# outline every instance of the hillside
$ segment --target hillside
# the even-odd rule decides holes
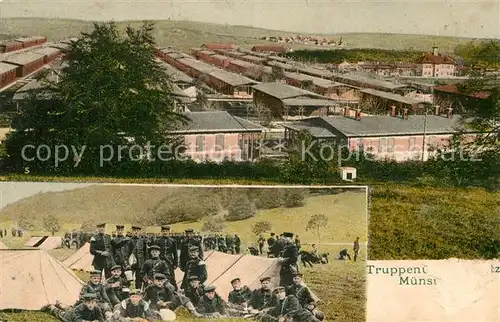
[[[266,36],[289,36],[294,35],[298,33],[276,31],[250,27],[186,21],[158,20],[156,24],[155,38],[160,46],[170,46],[186,50],[200,45],[207,42],[215,42],[236,43],[241,46],[248,48],[255,44],[266,43],[256,38]],[[470,39],[464,38],[418,35],[367,33],[350,33],[348,34],[338,34],[324,37],[338,40],[342,37],[347,48],[373,48],[403,50],[407,49],[424,50],[430,50],[434,44],[442,51],[453,51],[456,45],[469,41]],[[25,35],[43,35],[48,36],[50,40],[58,40],[69,37],[76,37],[83,31],[90,31],[93,23],[87,21],[77,20],[22,18],[12,18],[0,20],[0,40]],[[290,47],[300,49],[329,48],[331,47],[316,47],[309,45],[294,44]],[[137,25],[141,22],[119,22],[118,26]]]

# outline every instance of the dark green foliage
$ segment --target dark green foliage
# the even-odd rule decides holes
[[[423,52],[413,51],[400,51],[376,49],[338,49],[334,50],[299,50],[285,54],[286,57],[296,60],[321,63],[341,63],[345,61],[352,62],[362,61],[367,62],[396,63],[394,62],[415,62],[418,58],[422,56]]]
[[[254,235],[258,236],[264,233],[270,232],[272,230],[272,226],[270,222],[268,221],[258,221],[260,222],[256,222],[252,228],[252,233],[253,231]]]
[[[242,193],[232,201],[228,209],[228,212],[225,219],[229,221],[234,221],[246,219],[255,216],[256,212],[256,208],[254,203],[243,193]]]
[[[223,218],[219,217],[208,217],[204,222],[203,224],[202,231],[206,232],[215,233],[223,232],[226,226],[224,221]]]
[[[205,217],[215,215],[222,209],[220,201],[213,193],[206,192],[196,194],[196,203],[192,199],[194,194],[185,192],[183,193],[178,193],[167,196],[165,199],[157,203],[151,210],[154,216],[154,222],[158,225],[171,224],[186,221],[194,221],[199,220]]]
[[[305,205],[306,199],[309,193],[309,189],[302,189],[296,188],[298,189],[288,189],[284,191],[284,206],[288,208],[301,207]]]

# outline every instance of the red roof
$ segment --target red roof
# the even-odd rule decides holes
[[[260,52],[277,52],[282,53],[287,52],[287,48],[283,46],[277,45],[256,45],[251,48],[251,51]]]
[[[238,48],[238,46],[234,44],[216,43],[207,43],[200,46],[203,48],[211,50],[219,50],[223,49],[228,50],[233,50]]]
[[[482,91],[482,92],[471,93],[469,94],[461,92],[459,90],[456,85],[442,85],[444,86],[439,86],[434,88],[435,91],[445,92],[447,93],[458,94],[472,97],[482,99],[487,99],[490,95],[490,93]]]
[[[442,54],[434,55],[431,53],[426,53],[416,62],[423,64],[455,64],[455,60],[449,56],[443,55]]]

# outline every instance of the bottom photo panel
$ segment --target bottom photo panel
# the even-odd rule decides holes
[[[120,322],[125,321],[259,321],[304,322],[329,321],[366,322],[366,298],[368,226],[368,188],[359,186],[237,186],[70,183],[4,182],[0,184],[0,321]]]

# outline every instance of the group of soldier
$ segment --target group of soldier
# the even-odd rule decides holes
[[[99,224],[97,234],[90,239],[90,251],[93,256],[93,271],[87,284],[82,288],[79,301],[73,307],[63,307],[59,302],[42,309],[67,322],[82,321],[154,321],[159,320],[174,321],[173,310],[182,306],[196,317],[216,318],[241,317],[250,318],[261,321],[312,322],[322,321],[325,317],[316,307],[315,301],[310,291],[302,282],[302,277],[298,268],[298,249],[291,233],[282,233],[283,247],[277,257],[281,264],[279,276],[279,287],[271,289],[271,277],[261,277],[260,287],[254,290],[249,289],[240,278],[236,277],[230,282],[233,289],[225,300],[218,294],[215,286],[206,284],[208,277],[207,265],[204,259],[203,239],[191,229],[187,229],[179,244],[174,238],[169,226],[161,226],[161,235],[154,238],[149,238],[143,234],[141,227],[133,226],[131,235],[124,234],[124,225],[117,225],[115,236],[105,234],[106,224]],[[185,274],[178,285],[174,272],[178,267]]]
[[[23,237],[24,234],[24,230],[20,228],[18,228],[13,227],[10,231],[12,236],[15,237]],[[7,237],[8,233],[8,230],[5,228],[1,228],[0,226],[0,238]]]

